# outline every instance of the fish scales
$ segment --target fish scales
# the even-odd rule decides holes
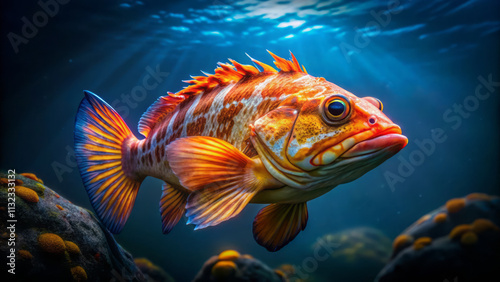
[[[150,135],[153,142],[148,137],[142,145],[142,153],[146,155],[145,159],[154,161],[155,151],[152,144],[158,147],[165,147],[174,140],[181,137],[199,135],[220,138],[232,144],[238,149],[243,150],[245,146],[250,146],[247,141],[250,133],[249,125],[256,119],[278,106],[281,101],[289,95],[281,90],[283,86],[292,82],[298,78],[307,75],[300,73],[278,73],[276,74],[266,74],[241,80],[237,83],[217,87],[210,91],[191,96],[183,102],[151,130]],[[148,166],[158,165],[158,162],[148,163]]]

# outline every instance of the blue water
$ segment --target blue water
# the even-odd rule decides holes
[[[499,116],[500,70],[499,66],[500,2],[483,0],[449,1],[352,1],[287,0],[263,2],[252,0],[230,1],[73,1],[59,7],[52,17],[38,19],[39,29],[23,32],[23,17],[33,23],[33,15],[43,10],[34,0],[2,4],[2,87],[0,107],[2,126],[0,168],[36,173],[49,186],[74,203],[92,209],[72,156],[74,117],[84,89],[92,90],[118,109],[138,137],[136,125],[141,115],[154,100],[168,91],[176,92],[186,85],[182,81],[203,71],[212,72],[218,62],[226,62],[228,57],[246,64],[251,64],[245,53],[265,63],[273,63],[266,49],[288,59],[291,50],[312,76],[321,76],[361,97],[372,96],[383,101],[385,114],[401,126],[410,143],[400,153],[354,182],[340,186],[323,196],[310,202],[308,226],[294,241],[277,253],[269,253],[254,241],[251,230],[253,218],[262,206],[250,205],[236,218],[215,227],[195,231],[183,221],[168,236],[162,235],[158,206],[162,181],[148,178],[142,185],[133,211],[123,231],[115,238],[136,257],[147,257],[180,281],[190,280],[208,257],[228,248],[251,254],[273,267],[283,263],[300,264],[316,239],[324,234],[358,226],[371,226],[393,238],[421,216],[452,198],[475,192],[499,194]],[[140,92],[144,77],[157,68],[161,73],[151,90]],[[12,39],[12,33],[24,38],[21,42]],[[127,102],[121,95],[135,94]],[[420,149],[419,143],[427,144],[426,150]]]

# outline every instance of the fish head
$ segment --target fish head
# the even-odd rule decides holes
[[[315,182],[334,179],[336,184],[352,181],[380,164],[398,152],[407,145],[408,139],[402,135],[401,128],[389,119],[382,111],[382,104],[378,99],[370,97],[360,98],[349,92],[329,82],[329,85],[318,87],[312,93],[295,97],[295,103],[291,102],[277,109],[272,119],[262,119],[257,125],[257,134],[260,138],[261,147],[268,147],[259,150],[268,162],[267,167],[272,169],[279,179],[293,179],[289,184],[304,185],[308,182]]]

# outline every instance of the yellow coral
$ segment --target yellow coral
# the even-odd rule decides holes
[[[45,234],[41,234],[38,238],[38,243],[42,250],[48,253],[61,255],[64,254],[65,250],[66,250],[66,246],[62,238],[59,236],[55,234],[51,233],[43,233]]]
[[[410,243],[413,241],[413,238],[410,236],[406,234],[401,234],[394,240],[393,245],[393,249],[396,250],[397,250]]]
[[[476,243],[478,239],[477,235],[474,232],[470,231],[466,231],[461,237],[460,242],[464,245],[472,245]]]
[[[467,232],[472,230],[472,226],[467,224],[460,224],[462,225],[458,225],[453,228],[449,235],[450,238],[453,239]]]
[[[19,197],[28,202],[36,203],[39,201],[39,197],[37,193],[34,191],[30,189],[23,186],[19,186],[15,188],[15,194]]]
[[[22,173],[19,175],[21,175],[27,178],[34,180],[43,184],[43,181],[36,176],[35,174],[31,173]]]
[[[417,224],[420,224],[428,220],[429,218],[430,220],[431,215],[427,215],[429,214],[422,216],[417,222]]]
[[[465,199],[461,198],[457,198],[453,199],[447,200],[446,207],[449,213],[455,213],[459,211],[463,208],[465,207]]]
[[[235,260],[239,258],[240,256],[240,255],[237,251],[233,250],[226,250],[219,254],[218,259],[221,260]]]
[[[212,276],[217,280],[223,280],[233,276],[237,269],[237,268],[236,264],[232,261],[219,261],[212,267],[211,272]]]
[[[64,241],[67,251],[71,254],[80,254],[81,252],[78,246],[74,243],[70,241]]]
[[[278,269],[274,270],[274,272],[279,276],[284,279],[286,279],[287,276],[286,275],[284,272]]]
[[[155,270],[159,270],[160,268],[154,264],[149,260],[146,258],[137,258],[133,260],[135,261],[134,262],[137,266],[149,269]]]
[[[414,241],[413,248],[416,250],[418,250],[428,245],[432,242],[432,238],[428,237],[421,237]]]
[[[445,213],[439,213],[437,214],[436,214],[433,220],[434,222],[439,223],[445,222],[447,218],[447,214]]]
[[[477,233],[479,233],[483,232],[487,230],[499,230],[499,227],[497,226],[491,221],[487,219],[483,219],[479,218],[481,219],[476,219],[472,224],[472,230]]]
[[[492,197],[486,194],[482,193],[472,193],[466,196],[467,201],[468,200],[490,200]]]
[[[25,250],[19,250],[18,253],[21,258],[26,259],[32,259],[33,257],[33,256],[29,251]]]
[[[296,271],[294,266],[290,264],[285,264],[281,265],[278,269],[285,273],[288,276],[292,274],[295,274]]]
[[[71,268],[71,272],[74,281],[86,281],[87,279],[87,274],[85,270],[80,266],[76,266]]]

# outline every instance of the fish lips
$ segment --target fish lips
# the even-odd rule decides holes
[[[378,135],[369,139],[360,142],[355,145],[340,156],[343,159],[363,156],[367,155],[374,154],[382,150],[387,153],[395,154],[405,147],[408,143],[408,139],[406,136],[396,133],[388,133],[386,134]]]

